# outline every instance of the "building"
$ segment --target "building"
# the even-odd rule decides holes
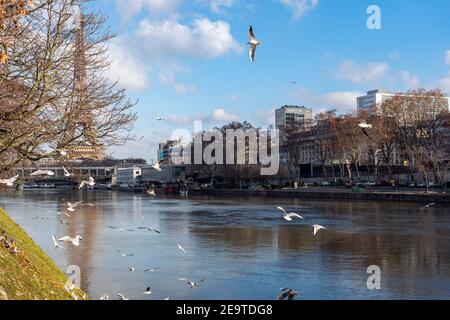
[[[385,102],[391,98],[397,96],[408,96],[408,93],[393,93],[385,90],[375,89],[377,90],[368,91],[366,95],[357,98],[357,106],[358,114],[361,112],[369,112],[375,107]],[[446,101],[447,105],[447,110],[450,110],[450,97],[445,96]]]
[[[142,168],[138,167],[130,167],[128,168],[121,168],[117,169],[117,175],[116,182],[118,185],[122,185],[135,186],[141,183]]]
[[[172,164],[171,153],[173,149],[178,143],[178,141],[174,140],[168,140],[167,142],[159,144],[158,155],[157,159],[160,164]]]
[[[279,131],[281,142],[285,138],[287,130],[292,129],[300,131],[308,130],[311,126],[312,122],[313,113],[312,109],[307,108],[303,106],[284,106],[280,108],[275,110],[275,126]]]
[[[175,183],[180,181],[184,181],[186,178],[186,170],[185,166],[163,165],[160,172],[156,170],[151,166],[142,166],[142,174],[141,181],[146,184],[157,183]]]

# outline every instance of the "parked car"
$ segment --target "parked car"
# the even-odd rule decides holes
[[[322,181],[321,183],[320,181],[320,186],[330,186],[331,184],[327,181]]]

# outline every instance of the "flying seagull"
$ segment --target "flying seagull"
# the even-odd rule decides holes
[[[153,165],[152,168],[159,172],[163,171],[162,170],[160,166],[159,162],[155,162],[157,163]]]
[[[67,204],[68,208],[66,209],[71,212],[74,212],[76,207],[82,203],[84,201],[78,201],[80,202],[73,203],[73,204],[69,202]]]
[[[119,250],[119,249],[115,250],[123,257],[124,257],[124,258],[133,256],[135,254],[126,254]]]
[[[366,124],[368,123],[364,120],[361,120],[361,121],[358,126],[363,129],[362,130],[362,131],[366,137],[370,138],[370,137],[367,130],[370,129],[372,129],[373,126],[370,124]]]
[[[251,62],[253,63],[255,58],[255,52],[258,45],[259,47],[260,43],[256,38],[254,34],[253,28],[251,25],[248,30],[248,33],[250,40],[247,44],[251,45],[250,46],[250,48],[249,53]]]
[[[38,176],[42,175],[53,176],[56,174],[53,171],[49,170],[38,170],[30,174],[30,176]]]
[[[122,294],[120,293],[115,294],[118,296],[119,300],[129,300],[129,298],[127,298]]]
[[[85,180],[80,183],[79,188],[80,189],[84,188],[85,186],[94,187],[96,183],[95,182],[94,178],[90,176],[88,181]]]
[[[142,294],[144,295],[150,295],[152,293],[151,290],[150,285],[149,287],[147,287],[146,291]]]
[[[156,120],[159,121],[167,121],[167,120],[161,117],[157,114],[153,112],[154,115]]]
[[[176,243],[179,250],[184,251],[182,252],[186,253],[186,250],[178,243]]]
[[[55,235],[52,235],[52,237],[55,250],[56,249],[60,248],[65,249],[65,248],[59,245],[56,239]]]
[[[158,270],[157,268],[155,269],[147,269],[143,271],[145,272],[154,272]]]
[[[277,209],[281,210],[284,214],[283,218],[288,221],[293,221],[292,217],[293,218],[296,217],[294,218],[304,219],[304,218],[296,213],[287,213],[284,208],[280,207],[277,207]]]
[[[283,288],[281,289],[282,293],[278,295],[277,300],[283,300],[287,298],[289,299],[287,300],[293,300],[298,294],[297,292],[289,288]]]
[[[109,300],[109,295],[106,293],[104,294],[100,297],[100,300]]]
[[[0,179],[0,184],[4,184],[10,187],[14,185],[15,181],[18,179],[19,175],[17,175],[13,177],[8,179]]]
[[[191,289],[199,287],[201,283],[205,281],[205,279],[203,279],[195,283],[195,282],[187,280],[188,279],[182,278],[177,278],[177,280],[185,282],[191,287]]]
[[[70,177],[73,175],[69,173],[69,171],[64,167],[66,166],[62,166],[62,167],[64,171],[64,176],[66,177]]]
[[[62,215],[63,214],[70,218],[71,216],[71,215],[65,212],[59,212],[55,213],[58,215]]]
[[[154,189],[150,189],[149,191],[148,189],[146,193],[151,196],[156,197],[157,196],[155,190]]]
[[[133,267],[129,267],[128,270],[130,272],[134,272],[135,270],[135,268]]]
[[[58,238],[58,242],[69,242],[73,244],[75,246],[79,246],[80,244],[80,240],[82,240],[82,237],[78,235],[76,235],[75,238],[69,237],[71,236],[66,236],[59,239]]]
[[[429,209],[431,207],[436,205],[436,203],[432,203],[428,204],[420,209],[421,210]]]
[[[315,224],[317,225],[313,225],[313,233],[315,237],[316,235],[321,229],[325,229],[325,227]]]
[[[161,232],[158,230],[154,229],[150,227],[137,227],[137,229],[144,230],[146,230],[160,234]]]

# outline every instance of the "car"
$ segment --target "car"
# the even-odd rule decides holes
[[[322,181],[321,183],[320,181],[320,186],[330,186],[331,184],[327,181]]]

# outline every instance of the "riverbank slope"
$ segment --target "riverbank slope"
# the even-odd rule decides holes
[[[72,300],[70,293],[66,292],[65,287],[67,277],[55,264],[36,244],[20,226],[14,222],[4,210],[0,208],[0,300]],[[77,290],[75,293],[80,297],[83,293]]]

